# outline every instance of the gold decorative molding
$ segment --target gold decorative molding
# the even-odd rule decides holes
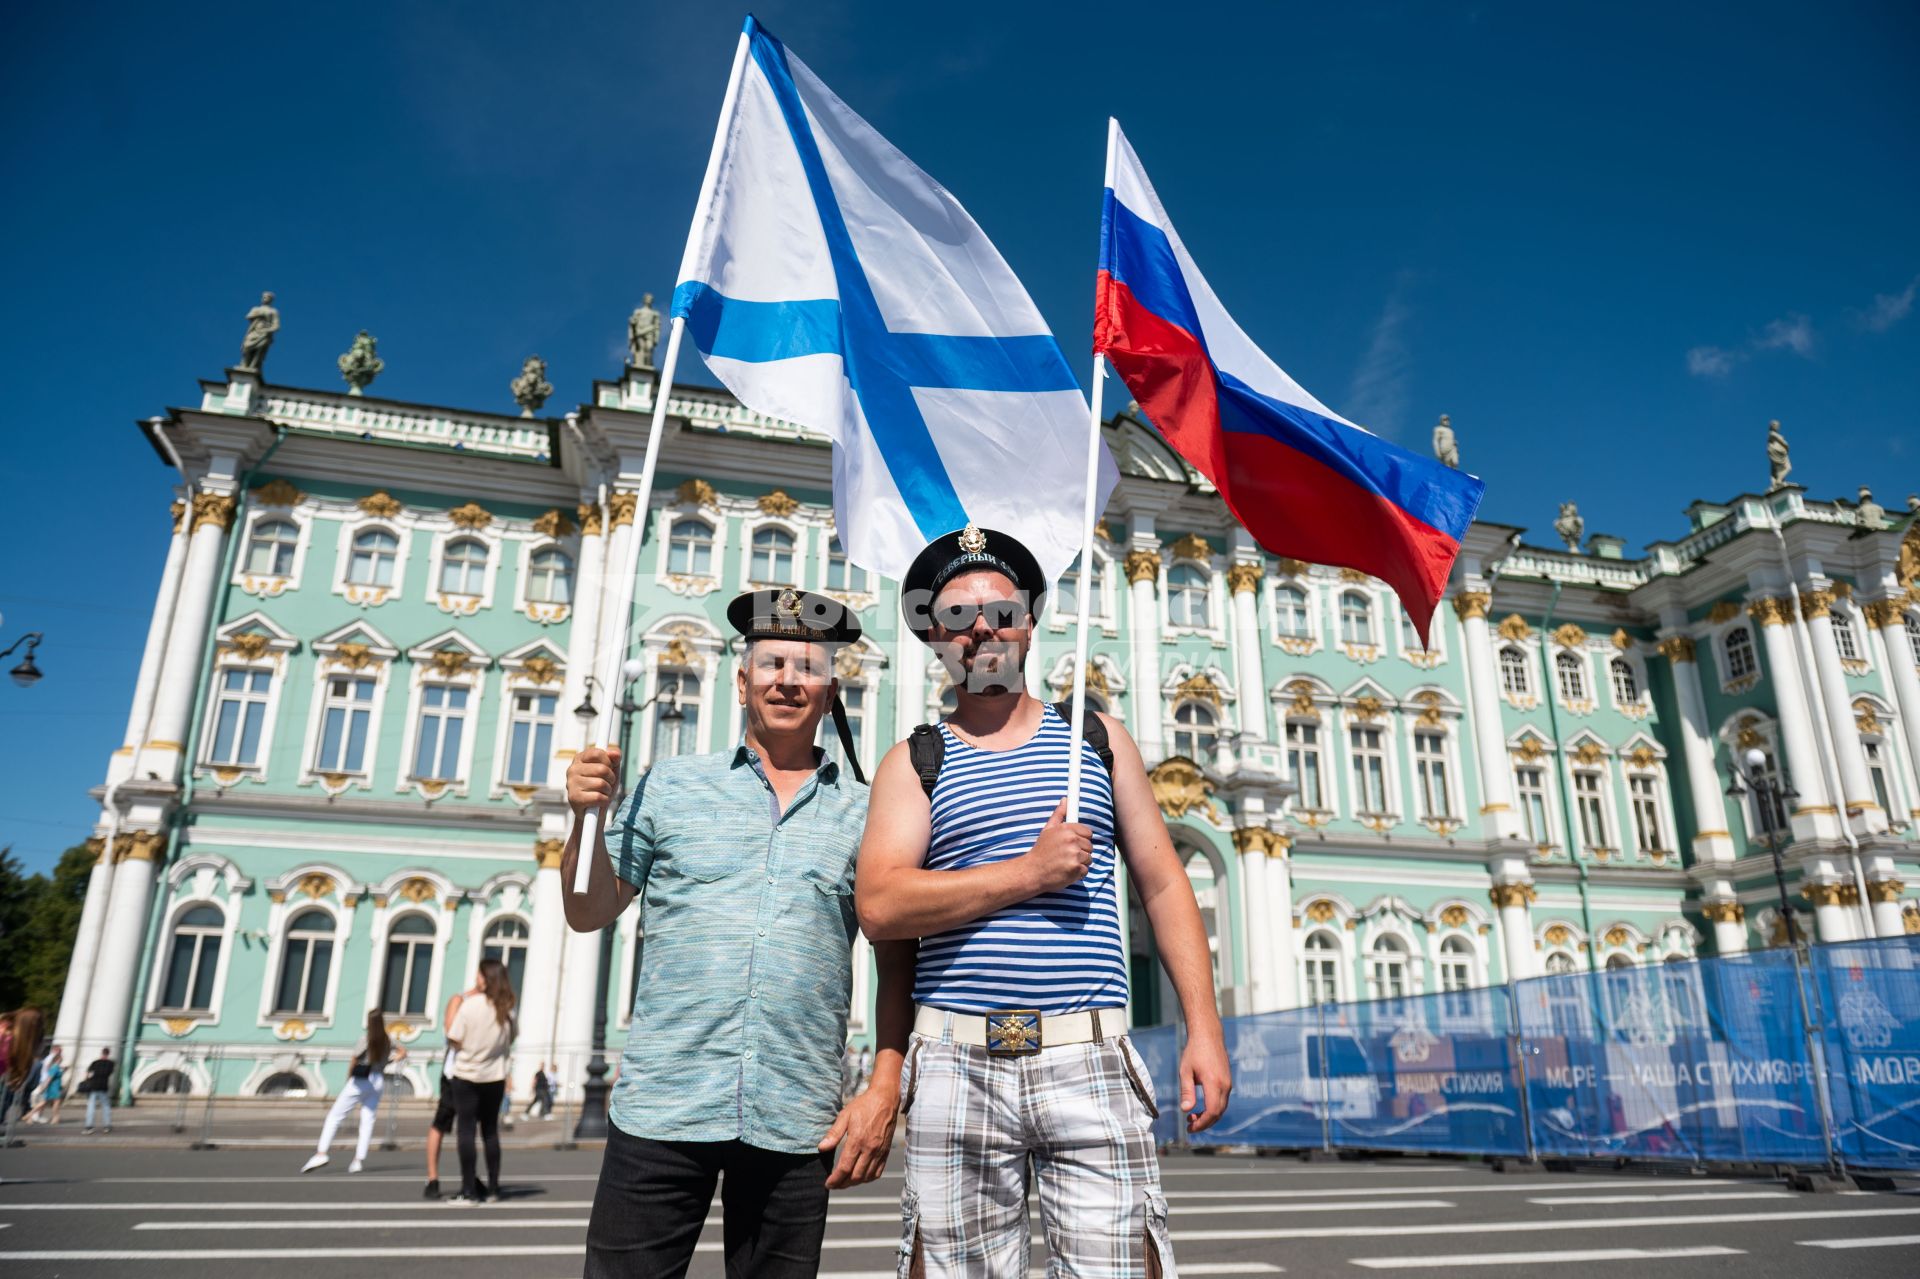
[[[1546,929],[1543,935],[1543,940],[1549,945],[1561,946],[1569,944],[1573,939],[1573,935],[1570,929],[1564,925],[1555,924]]]
[[[186,510],[186,504],[182,501],[176,500],[171,502],[169,507],[172,523],[173,531],[177,533],[181,530],[183,516]]]
[[[1920,934],[1920,906],[1910,903],[1902,908],[1902,920],[1904,932],[1909,935]]]
[[[113,859],[116,863],[126,861],[156,861],[162,842],[160,834],[152,831],[136,830],[116,835],[113,847]]]
[[[1303,911],[1303,915],[1312,922],[1323,924],[1332,922],[1337,917],[1337,909],[1332,901],[1324,899],[1319,899],[1308,904]]]
[[[611,528],[631,525],[634,521],[637,509],[638,494],[630,490],[616,490],[609,493],[607,503]]]
[[[596,503],[579,503],[576,508],[576,513],[585,536],[595,536],[603,533],[604,521],[602,508]]]
[[[1587,644],[1588,635],[1580,626],[1569,622],[1555,629],[1552,635],[1554,642],[1564,648],[1582,648]]]
[[[1161,558],[1156,550],[1143,548],[1129,551],[1123,561],[1124,570],[1130,584],[1144,581],[1151,582],[1156,580],[1161,564]]]
[[[1871,902],[1885,904],[1899,901],[1905,890],[1905,884],[1897,879],[1888,878],[1868,881],[1868,898]]]
[[[108,855],[109,846],[105,838],[101,836],[89,836],[85,842],[85,846],[93,856],[95,864],[111,864]]]
[[[1717,626],[1725,623],[1740,615],[1742,608],[1738,601],[1723,599],[1716,602],[1711,608],[1707,617],[1709,623]]]
[[[1590,767],[1600,765],[1607,757],[1606,749],[1594,742],[1588,741],[1580,744],[1573,753],[1574,760],[1582,765]]]
[[[763,514],[778,518],[788,518],[800,509],[800,503],[782,489],[777,488],[772,491],[756,499],[756,505]]]
[[[1313,686],[1305,680],[1294,680],[1287,684],[1283,691],[1292,695],[1287,714],[1293,718],[1320,720],[1320,714],[1315,702]]]
[[[232,495],[204,492],[193,495],[191,528],[195,533],[203,526],[212,525],[224,531],[231,527],[235,513],[236,503]]]
[[[436,898],[437,890],[430,880],[416,877],[404,881],[397,890],[398,895],[416,904],[421,904]]]
[[[1801,616],[1808,621],[1830,616],[1835,594],[1832,589],[1810,588],[1800,593]]]
[[[1223,704],[1223,696],[1221,690],[1206,672],[1200,672],[1193,675],[1179,685],[1174,692],[1174,698],[1194,698],[1207,701],[1217,707]]]
[[[1856,714],[1856,724],[1858,731],[1864,734],[1878,735],[1884,731],[1884,727],[1877,717],[1876,707],[1863,699],[1854,703],[1853,708]]]
[[[287,898],[287,892],[283,889],[270,889],[268,893],[269,901],[274,904],[280,904],[285,902]]]
[[[257,504],[266,507],[291,507],[297,505],[305,496],[300,490],[284,478],[276,478],[256,486],[250,493]]]
[[[1783,598],[1769,597],[1750,602],[1747,613],[1761,626],[1789,625],[1794,617],[1791,601]]]
[[[196,1019],[191,1017],[172,1017],[162,1019],[161,1024],[166,1033],[170,1036],[176,1038],[183,1037],[192,1031],[198,1023]]]
[[[1657,767],[1658,761],[1658,756],[1652,748],[1643,744],[1634,748],[1626,757],[1626,761],[1633,767],[1640,770],[1651,770]]]
[[[1680,634],[1659,641],[1655,646],[1656,651],[1663,657],[1674,663],[1697,661],[1695,641],[1691,638]]]
[[[1178,818],[1193,812],[1210,819],[1216,816],[1216,806],[1212,796],[1214,786],[1195,763],[1182,756],[1172,756],[1159,763],[1148,775],[1157,804],[1165,815]]]
[[[361,511],[376,518],[389,519],[399,515],[405,506],[384,489],[380,489],[357,500],[356,505]]]
[[[331,876],[321,872],[313,872],[303,876],[297,881],[293,891],[312,899],[319,899],[333,894],[335,883]]]
[[[1261,565],[1245,561],[1232,564],[1227,569],[1226,580],[1231,594],[1251,593],[1256,591],[1263,575]]]
[[[1627,945],[1630,940],[1630,935],[1624,926],[1615,926],[1607,931],[1603,937],[1603,943],[1609,946],[1618,947]]]
[[[1743,923],[1745,919],[1744,905],[1737,900],[1706,901],[1702,905],[1702,914],[1710,923]]]
[[[861,653],[856,647],[849,645],[840,647],[834,656],[835,676],[844,683],[860,680],[864,670]]]
[[[523,678],[533,683],[542,685],[552,683],[560,678],[560,670],[554,659],[544,655],[536,655],[525,659],[521,664],[520,669]]]
[[[1766,748],[1768,739],[1758,730],[1759,719],[1748,714],[1739,720],[1736,731],[1736,745],[1739,749]]]
[[[1510,614],[1499,622],[1496,629],[1497,633],[1501,638],[1514,642],[1524,642],[1530,640],[1534,633],[1531,627],[1517,614]]]
[[[1310,566],[1304,561],[1290,557],[1279,557],[1276,566],[1276,571],[1280,576],[1295,578],[1305,578],[1308,574]]]
[[[1611,642],[1616,649],[1623,652],[1631,649],[1635,644],[1635,639],[1622,628],[1617,628],[1610,637]]]
[[[1112,530],[1106,521],[1102,519],[1096,524],[1095,531],[1096,536],[1110,543],[1115,540]]]
[[[1270,855],[1281,855],[1284,851],[1284,845],[1276,850],[1275,844],[1282,838],[1278,833],[1263,827],[1241,827],[1233,830],[1232,839],[1235,850],[1240,853],[1264,853]]]
[[[1207,539],[1196,534],[1189,533],[1172,544],[1171,552],[1175,559],[1189,559],[1205,562],[1212,557],[1212,548]]]
[[[464,650],[453,648],[446,648],[433,653],[429,660],[434,670],[443,677],[455,677],[464,672],[473,661],[472,655]]]
[[[565,842],[558,838],[544,838],[536,841],[534,847],[534,854],[539,869],[559,869],[564,852]]]
[[[534,530],[550,538],[559,539],[573,534],[576,530],[575,522],[562,510],[556,507],[548,510],[531,522]]]
[[[1801,895],[1815,906],[1838,906],[1844,904],[1843,891],[1844,885],[1837,882],[1830,883],[1810,883],[1803,887]]]
[[[1442,926],[1453,928],[1464,928],[1470,923],[1471,919],[1470,911],[1463,905],[1457,903],[1445,907],[1440,913],[1439,920]]]
[[[668,640],[655,662],[658,667],[686,667],[698,664],[693,649],[685,637],[676,636]]]
[[[1477,591],[1470,590],[1459,592],[1454,599],[1454,607],[1459,618],[1463,621],[1488,617],[1491,605],[1491,593],[1487,591]]]
[[[1840,902],[1842,906],[1854,907],[1860,905],[1860,896],[1857,886],[1850,882],[1843,882],[1840,886]]]
[[[1529,763],[1539,760],[1548,753],[1547,745],[1539,738],[1529,734],[1511,751]]]
[[[272,636],[257,632],[249,632],[229,637],[219,645],[219,652],[234,654],[247,661],[257,661],[267,652],[272,641]]]
[[[1372,580],[1369,575],[1359,570],[1349,567],[1340,569],[1338,574],[1340,581],[1356,584],[1367,584]]]
[[[437,799],[449,789],[448,781],[427,779],[418,781],[419,789],[426,798],[430,800]]]
[[[700,507],[717,507],[719,499],[717,491],[713,485],[705,480],[697,477],[684,480],[677,486],[675,493],[678,503]]]
[[[1904,624],[1903,609],[1899,601],[1889,599],[1869,601],[1862,606],[1863,615],[1869,625],[1877,629],[1901,628]]]
[[[313,1027],[302,1018],[295,1017],[281,1020],[274,1025],[275,1036],[282,1040],[305,1041],[313,1035]]]
[[[1085,683],[1088,691],[1108,695],[1111,691],[1108,680],[1103,669],[1089,661],[1086,674]],[[1070,671],[1067,676],[1055,687],[1059,700],[1065,700],[1072,695],[1072,675]]]
[[[1523,883],[1495,884],[1489,891],[1489,900],[1495,908],[1521,907],[1529,906],[1537,897],[1537,892],[1531,884]]]
[[[232,785],[243,776],[243,770],[237,767],[221,766],[213,769],[213,775],[217,784],[223,787]]]
[[[336,646],[331,658],[333,664],[352,670],[364,669],[375,661],[370,645],[358,642],[346,642]]]
[[[1422,707],[1416,722],[1423,726],[1436,728],[1443,726],[1443,702],[1440,694],[1433,690],[1426,690],[1416,694],[1413,701]]]
[[[490,512],[470,500],[460,506],[450,509],[447,513],[449,520],[458,527],[470,530],[484,529],[492,523],[494,518]]]
[[[1355,699],[1348,711],[1349,717],[1361,723],[1373,723],[1382,718],[1385,708],[1380,699],[1370,694],[1364,694]]]

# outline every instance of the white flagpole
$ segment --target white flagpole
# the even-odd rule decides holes
[[[617,718],[621,671],[631,639],[633,588],[649,517],[649,508],[666,414],[684,328],[684,318],[676,314],[671,320],[637,493],[633,526],[617,576],[613,579],[622,640],[602,655],[598,683],[608,704],[590,737],[595,743],[610,744]],[[742,74],[749,54],[750,36],[743,31],[737,48],[689,234],[689,257],[696,239],[706,234],[724,140],[735,111]],[[576,894],[586,894],[590,885],[592,858],[598,845],[603,823],[601,810],[591,810],[584,815],[572,891]]]
[[[1081,550],[1079,565],[1075,653],[1071,715],[1071,740],[1075,746],[1070,754],[1066,822],[1079,821],[1084,753],[1079,749],[1085,722],[1086,668],[1089,660],[1091,581],[1094,570],[1092,548],[1097,514],[1096,507],[1102,421],[1103,387],[1106,375],[1104,354],[1095,353],[1090,394],[1090,425],[1088,434]],[[1113,184],[1118,127],[1117,120],[1110,117],[1106,153],[1104,190]]]

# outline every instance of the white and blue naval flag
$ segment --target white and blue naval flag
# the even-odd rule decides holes
[[[1080,551],[1088,406],[1048,327],[1006,262],[954,197],[858,117],[777,40],[749,16],[736,72],[671,306],[713,372],[747,407],[826,434],[834,443],[834,502],[839,535],[852,562],[898,579],[925,543],[970,521],[1020,538],[1055,580]],[[1118,474],[1103,446],[1098,505],[1103,507]]]

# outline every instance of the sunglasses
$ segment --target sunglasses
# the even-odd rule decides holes
[[[1017,600],[1002,599],[979,602],[955,602],[938,606],[932,611],[933,620],[944,630],[954,633],[961,633],[971,630],[977,618],[984,617],[990,629],[1001,631],[1017,628],[1026,616],[1026,606]]]

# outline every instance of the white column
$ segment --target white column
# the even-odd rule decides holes
[[[140,954],[146,939],[147,912],[158,859],[162,853],[162,836],[147,830],[119,834],[109,855],[114,859],[112,889],[108,898],[94,978],[82,1023],[76,1066],[92,1059],[102,1047],[111,1047],[117,1061],[132,1002]],[[121,1070],[130,1068],[122,1061]]]
[[[235,499],[227,494],[200,492],[192,498],[190,542],[154,699],[154,710],[134,771],[139,774],[156,773],[163,781],[172,781],[179,775],[217,583],[228,531],[234,517]]]
[[[110,845],[99,836],[88,841],[99,844],[98,855],[89,875],[87,890],[65,981],[53,1042],[62,1047],[70,1067],[75,1063],[81,1064],[79,1042],[109,903],[114,869]]]
[[[1803,589],[1801,593],[1802,612],[1810,635],[1820,700],[1825,712],[1844,794],[1842,806],[1858,834],[1886,831],[1891,815],[1881,811],[1871,784],[1834,633],[1831,615],[1832,591],[1819,589]]]
[[[597,503],[581,503],[578,508],[582,528],[572,610],[569,620],[567,660],[559,708],[559,720],[554,738],[555,758],[548,777],[556,784],[563,784],[564,770],[574,754],[585,745],[585,728],[573,713],[585,693],[587,678],[593,673],[604,584],[607,540],[603,535],[603,512]]]
[[[1125,569],[1129,584],[1129,617],[1134,669],[1131,675],[1134,714],[1129,725],[1149,769],[1161,761],[1165,754],[1160,684],[1161,674],[1157,587],[1161,558],[1148,523],[1144,535],[1138,527],[1135,531],[1136,547],[1125,556]]]
[[[1838,817],[1829,795],[1820,759],[1814,725],[1809,714],[1807,692],[1801,679],[1792,634],[1793,609],[1790,599],[1762,597],[1751,602],[1748,611],[1763,635],[1767,666],[1766,676],[1773,681],[1783,749],[1790,782],[1800,795],[1799,806],[1789,817],[1795,840],[1811,838],[1832,839],[1839,838]]]
[[[894,726],[893,741],[905,740],[919,724],[926,721],[926,673],[931,650],[896,617],[894,621],[899,627],[895,642],[893,664]]]
[[[1265,882],[1268,900],[1267,913],[1271,928],[1274,1006],[1282,1009],[1298,1007],[1300,1003],[1298,983],[1297,937],[1294,924],[1291,886],[1290,837],[1282,832],[1270,831]]]
[[[1905,934],[1905,922],[1902,915],[1902,896],[1905,886],[1903,882],[1890,876],[1891,865],[1882,869],[1881,876],[1868,879],[1868,891],[1875,935],[1879,937],[1896,937]]]
[[[561,948],[568,930],[564,919],[560,862],[565,841],[549,837],[535,842],[537,868],[529,898],[531,921],[519,1021],[522,1032],[522,1051],[515,1055],[519,1077],[515,1081],[516,1095],[524,1095],[535,1064],[555,1061],[555,1016]]]
[[[1470,686],[1469,708],[1484,797],[1481,810],[1484,834],[1497,840],[1521,834],[1520,816],[1514,806],[1514,792],[1501,712],[1498,676],[1487,623],[1491,592],[1471,590],[1457,593],[1454,604],[1462,625]]]
[[[1819,942],[1854,941],[1855,934],[1850,922],[1844,884],[1837,882],[1810,882],[1804,887],[1805,895],[1813,902]]]
[[[1745,907],[1735,899],[1704,902],[1702,911],[1713,926],[1716,953],[1722,956],[1744,952],[1748,947],[1748,931],[1745,921]]]
[[[1277,1007],[1273,983],[1272,935],[1276,924],[1269,916],[1270,901],[1266,884],[1267,850],[1273,834],[1264,827],[1243,827],[1233,831],[1233,841],[1239,857],[1241,876],[1241,923],[1246,939],[1249,997],[1252,1012],[1267,1012]]]
[[[1239,695],[1239,719],[1242,734],[1256,740],[1269,740],[1267,725],[1268,701],[1265,690],[1262,636],[1259,623],[1258,588],[1263,576],[1263,567],[1259,562],[1242,560],[1232,564],[1227,571],[1227,580],[1232,597],[1233,639]],[[1235,541],[1245,536],[1244,529],[1235,528]]]
[[[1496,883],[1489,893],[1490,902],[1498,909],[1508,982],[1535,976],[1535,956],[1530,907],[1536,893],[1531,883],[1523,882]]]
[[[1692,837],[1695,863],[1730,861],[1735,856],[1731,836],[1725,826],[1725,799],[1715,764],[1715,753],[1699,673],[1694,640],[1681,634],[1661,639],[1656,650],[1669,660],[1681,719],[1680,732],[1693,810],[1698,828]]]
[[[1920,772],[1920,676],[1906,632],[1902,604],[1895,600],[1883,600],[1867,603],[1863,609],[1868,625],[1879,631],[1883,648],[1883,667],[1894,690],[1908,756],[1916,772]],[[1920,795],[1915,795],[1912,801],[1917,810],[1908,817],[1920,816]]]
[[[134,695],[122,744],[110,763],[107,783],[111,785],[132,775],[135,756],[143,740],[153,708],[182,573],[186,562],[189,539],[185,526],[185,503],[175,502],[173,506],[173,528],[141,658]]]
[[[637,493],[615,490],[609,494],[610,529],[606,538],[600,616],[596,619],[594,669],[602,665],[610,649],[620,647],[626,639],[637,582],[618,580],[632,540],[640,532],[635,513]],[[600,704],[602,722],[610,727],[617,717],[608,712],[620,699],[619,689],[601,689],[597,694],[607,700]],[[653,518],[653,512],[643,512],[638,518]]]

